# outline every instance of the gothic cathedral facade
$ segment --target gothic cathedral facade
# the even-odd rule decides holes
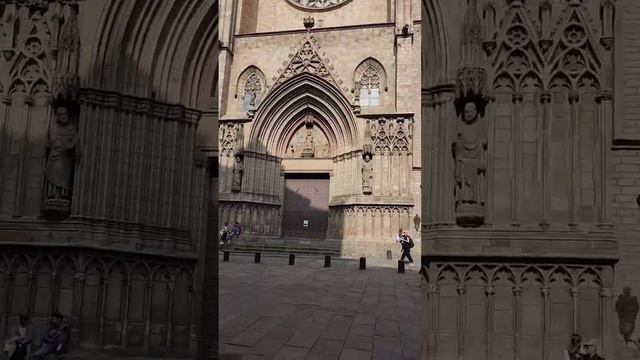
[[[309,1],[297,0],[244,1],[221,2],[220,107],[219,137],[220,161],[219,201],[221,222],[239,222],[243,230],[242,240],[257,241],[302,240],[316,246],[331,244],[338,247],[342,256],[385,257],[388,250],[399,253],[394,240],[399,228],[409,230],[415,239],[419,240],[421,163],[420,78],[420,1],[356,0]]]

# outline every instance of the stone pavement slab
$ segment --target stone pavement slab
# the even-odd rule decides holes
[[[263,255],[261,264],[253,264],[253,256],[232,253],[230,262],[220,262],[220,344],[221,358],[254,359],[396,359],[400,360],[417,359],[420,339],[419,307],[421,303],[419,268],[409,270],[399,275],[394,267],[378,267],[368,262],[367,270],[359,270],[357,261],[332,259],[332,268],[324,268],[324,258],[296,256],[296,265],[290,267],[286,256]]]

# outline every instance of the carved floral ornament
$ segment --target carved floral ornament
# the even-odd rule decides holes
[[[286,0],[291,4],[296,7],[303,9],[310,10],[327,10],[346,4],[352,0]]]
[[[0,75],[6,80],[5,89],[8,94],[23,94],[30,95],[55,93],[67,97],[74,94],[74,89],[77,85],[77,75],[79,40],[77,21],[77,2],[62,0],[53,1],[31,0],[12,2],[5,4],[0,22],[0,55],[7,66],[1,66]]]
[[[556,11],[555,2],[547,0],[542,3],[540,10],[540,19],[533,15],[533,11],[524,5],[525,1],[511,1],[512,8],[505,13],[505,17],[498,24],[494,24],[494,12],[489,21],[486,16],[484,48],[491,60],[492,66],[493,88],[517,91],[532,87],[541,89],[560,88],[575,90],[584,87],[600,88],[599,77],[601,73],[603,50],[609,50],[606,40],[611,36],[612,6],[610,1],[604,1],[602,26],[595,26],[589,10],[582,1],[562,1],[563,6]],[[599,47],[594,41],[600,34],[603,47]]]
[[[413,124],[413,119],[400,118],[392,119],[378,118],[380,119],[367,121],[367,128],[365,132],[365,142],[372,145],[373,153],[377,154],[391,152],[412,152]]]

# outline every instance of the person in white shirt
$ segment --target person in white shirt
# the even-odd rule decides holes
[[[400,229],[399,241],[402,246],[402,255],[399,261],[403,261],[405,257],[409,260],[410,263],[409,266],[413,266],[413,260],[410,253],[410,250],[413,246],[413,241],[407,231],[402,231],[404,230]]]

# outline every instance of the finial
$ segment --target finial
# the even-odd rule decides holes
[[[312,30],[310,29],[314,27],[314,18],[310,16],[304,18],[304,25],[308,32],[309,32]]]

